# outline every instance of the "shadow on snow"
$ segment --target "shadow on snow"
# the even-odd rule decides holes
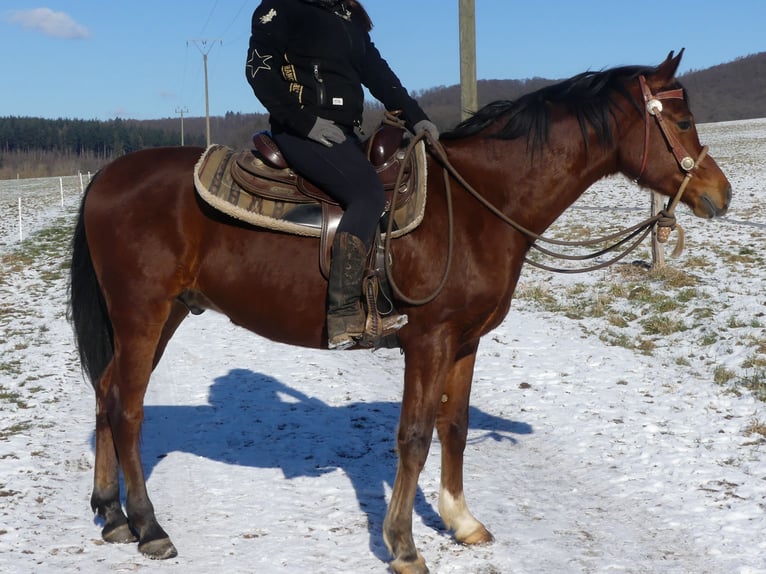
[[[332,406],[292,388],[269,376],[242,369],[234,369],[225,376],[217,378],[210,388],[208,405],[196,406],[146,405],[142,437],[142,454],[147,478],[159,462],[170,452],[184,452],[228,464],[260,468],[279,468],[287,479],[298,477],[317,477],[340,468],[351,481],[360,507],[367,516],[370,534],[370,549],[383,561],[390,559],[382,538],[382,526],[386,510],[385,485],[393,486],[396,468],[395,438],[400,408],[400,402],[361,402],[338,406]],[[517,442],[513,435],[532,433],[531,425],[501,418],[470,407],[470,430],[487,431],[478,437],[469,433],[469,445],[484,440]],[[418,488],[414,509],[429,527],[439,530],[444,528],[440,518]]]

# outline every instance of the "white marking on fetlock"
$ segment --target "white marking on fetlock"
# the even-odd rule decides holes
[[[454,536],[458,542],[472,543],[471,538],[478,531],[483,534],[487,532],[483,524],[476,519],[468,509],[463,493],[455,497],[443,487],[440,492],[439,503],[439,513],[446,526],[454,532]]]

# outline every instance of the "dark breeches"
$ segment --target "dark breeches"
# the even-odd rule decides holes
[[[328,147],[308,139],[282,132],[273,134],[274,139],[295,171],[319,187],[339,203],[344,210],[344,214],[339,224],[338,231],[350,233],[360,238],[369,250],[377,226],[385,206],[385,194],[381,183],[374,169],[360,148],[355,136],[350,136],[342,143]]]

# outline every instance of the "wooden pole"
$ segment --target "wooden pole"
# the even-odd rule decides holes
[[[475,0],[459,0],[460,60],[461,106],[461,119],[465,120],[478,110],[476,59],[475,9]]]
[[[209,107],[208,82],[208,78],[207,57],[215,43],[222,43],[222,40],[195,39],[193,41],[203,56],[204,77],[205,91],[205,107],[206,129],[206,143],[208,147],[211,145],[210,122]]]
[[[652,267],[656,269],[662,269],[665,265],[663,244],[658,241],[656,224],[652,230],[651,237]],[[659,213],[664,209],[663,196],[652,191],[651,214],[653,216]]]
[[[206,128],[206,144],[209,148],[211,144],[210,125],[209,105],[208,86],[208,80],[207,57],[208,56],[207,52],[203,54],[204,75],[205,95],[205,106]]]

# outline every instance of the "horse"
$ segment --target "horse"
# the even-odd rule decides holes
[[[683,51],[655,66],[622,66],[595,72],[589,71],[513,100],[489,103],[440,139],[443,155],[428,153],[428,205],[419,228],[390,242],[390,275],[407,299],[395,297],[396,307],[410,318],[397,336],[404,358],[404,382],[397,436],[398,465],[382,534],[392,558],[390,568],[399,574],[425,574],[429,570],[412,537],[412,513],[418,482],[436,428],[442,447],[438,513],[456,541],[468,545],[491,543],[493,535],[470,511],[464,494],[463,467],[472,379],[480,339],[506,318],[525,258],[535,239],[597,179],[618,172],[665,196],[679,198],[696,216],[709,219],[726,213],[732,194],[730,182],[700,142],[686,92],[675,76]],[[144,397],[151,375],[178,326],[191,310],[210,309],[227,315],[233,323],[275,341],[317,349],[326,349],[325,302],[327,285],[318,268],[318,240],[252,226],[223,215],[200,200],[193,185],[192,170],[204,150],[193,146],[138,150],[114,160],[97,174],[83,197],[72,240],[68,310],[84,372],[94,386],[96,408],[94,483],[90,505],[103,521],[102,539],[114,543],[138,542],[138,550],[149,559],[165,559],[178,555],[174,544],[157,519],[147,491],[139,446]],[[458,265],[448,266],[447,229],[452,229],[451,248]],[[124,512],[121,504],[120,471],[126,488]],[[442,277],[444,287],[429,299]]]

